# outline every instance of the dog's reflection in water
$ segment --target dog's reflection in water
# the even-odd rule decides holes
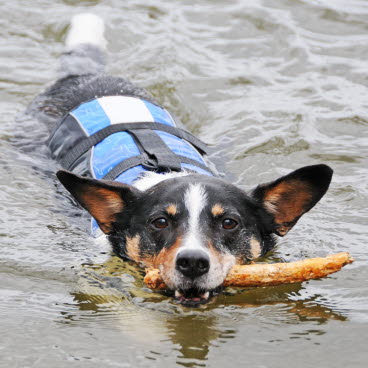
[[[232,319],[242,320],[241,324],[256,323],[276,323],[280,325],[307,321],[319,325],[324,324],[331,320],[345,321],[347,317],[332,309],[317,302],[319,295],[314,295],[302,300],[297,300],[298,294],[302,288],[302,284],[284,285],[274,287],[239,289],[234,288],[226,289],[209,303],[198,308],[187,308],[177,304],[164,293],[156,293],[146,288],[143,282],[144,271],[132,263],[124,262],[120,258],[113,256],[103,264],[85,265],[81,268],[78,289],[72,294],[78,309],[64,314],[63,323],[77,324],[83,312],[88,312],[89,319],[95,316],[98,323],[106,323],[115,328],[120,329],[125,334],[129,332],[130,338],[150,350],[149,346],[155,345],[161,341],[171,341],[177,351],[177,359],[186,361],[195,360],[206,360],[211,347],[236,339],[238,322],[234,323]]]

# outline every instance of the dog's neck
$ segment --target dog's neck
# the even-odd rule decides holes
[[[160,174],[155,172],[146,172],[141,175],[136,181],[132,183],[133,186],[142,191],[144,191],[148,189],[165,180],[173,178],[181,177],[189,175],[194,173],[188,171],[182,171],[178,172],[169,172]]]

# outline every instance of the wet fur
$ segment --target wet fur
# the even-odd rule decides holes
[[[317,203],[327,190],[332,177],[332,170],[323,164],[300,169],[271,183],[261,185],[248,194],[235,186],[219,178],[185,172],[161,174],[150,173],[135,182],[132,186],[86,178],[64,171],[58,172],[58,178],[75,199],[95,218],[106,235],[115,253],[121,257],[131,259],[146,266],[159,268],[166,284],[174,290],[212,290],[221,284],[233,264],[245,262],[265,254],[275,246],[275,235],[283,236],[293,227],[300,217]],[[85,101],[104,96],[131,96],[157,103],[148,92],[121,78],[104,75],[104,54],[102,49],[91,45],[83,44],[65,53],[61,59],[65,75],[34,100],[29,109],[52,130],[64,115]],[[178,272],[175,265],[177,255],[184,247],[195,247],[209,256],[211,266],[208,273],[195,279],[189,279]],[[201,197],[198,187],[202,190],[202,207],[197,210],[196,221],[190,224],[196,202],[185,197],[190,191]],[[159,216],[166,218],[170,226],[158,230],[152,225]],[[228,217],[234,218],[238,224],[234,229],[225,229],[222,222]],[[192,187],[197,186],[197,193]]]

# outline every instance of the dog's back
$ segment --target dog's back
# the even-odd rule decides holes
[[[145,90],[136,86],[127,80],[119,77],[105,75],[105,49],[107,42],[104,37],[104,25],[102,19],[92,14],[79,14],[73,18],[66,40],[64,53],[60,56],[59,79],[55,83],[33,101],[31,108],[32,112],[36,114],[38,119],[44,121],[51,132],[56,123],[66,114],[82,103],[102,96],[132,96],[156,103],[153,97]]]
[[[83,168],[74,169],[73,163],[79,159],[78,155],[70,155],[68,151],[86,137],[91,136],[110,125],[114,125],[113,131],[107,133],[90,147],[95,146],[111,135],[115,137],[117,132],[130,131],[115,149],[122,153],[121,157],[114,157],[116,162],[132,156],[129,152],[127,157],[123,151],[141,152],[147,162],[136,162],[145,163],[148,168],[164,171],[179,171],[186,169],[205,174],[211,174],[203,158],[195,148],[199,150],[202,154],[206,152],[205,146],[196,138],[181,129],[181,124],[156,102],[149,93],[124,79],[104,74],[105,66],[105,47],[107,43],[104,37],[104,24],[101,18],[92,14],[79,14],[73,18],[65,43],[65,50],[60,59],[60,79],[38,97],[33,105],[41,119],[46,120],[50,133],[49,146],[53,157],[60,162],[63,167],[83,175],[112,180],[116,179],[118,175],[99,175],[100,171],[110,171],[113,167],[112,157],[108,156],[101,158],[111,165],[106,170]],[[123,123],[134,123],[135,132],[127,126],[117,126]],[[65,160],[64,155],[73,156],[74,160]],[[159,154],[161,162],[153,163],[153,159],[157,159]],[[181,156],[179,162],[175,154]],[[148,131],[154,129],[157,134]],[[68,120],[75,120],[74,124]]]
[[[62,167],[77,174],[97,179],[112,180],[129,185],[149,170],[160,173],[188,171],[212,176],[215,171],[209,168],[209,163],[205,157],[207,150],[205,145],[198,139],[179,127],[177,121],[144,90],[123,79],[104,75],[104,49],[106,42],[103,35],[104,27],[102,20],[98,17],[90,14],[80,14],[73,19],[66,41],[66,49],[61,58],[61,78],[37,99],[37,110],[47,117],[50,134],[48,145],[53,158],[60,162]],[[96,234],[97,226],[96,222],[92,232]]]

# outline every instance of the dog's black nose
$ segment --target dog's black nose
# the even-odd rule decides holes
[[[176,261],[176,269],[183,274],[183,275],[193,279],[202,275],[209,271],[210,261],[208,255],[202,251],[198,250],[184,250],[178,254]]]

